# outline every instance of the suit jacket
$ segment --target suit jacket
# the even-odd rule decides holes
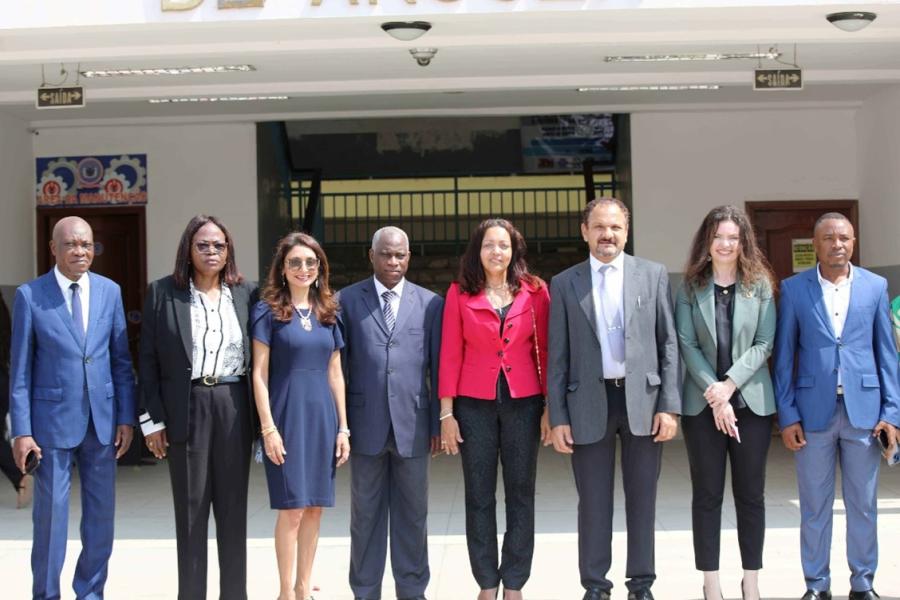
[[[501,335],[499,317],[483,291],[476,295],[462,294],[457,283],[450,284],[444,308],[440,372],[438,391],[440,397],[465,396],[490,400],[496,397],[499,372],[503,369],[513,399],[546,394],[547,331],[549,307],[549,294],[546,286],[535,287],[523,282],[505,318],[504,330]],[[536,356],[540,356],[540,366],[536,365]]]
[[[91,273],[87,333],[77,332],[53,270],[19,287],[14,301],[11,347],[10,381],[11,436],[33,436],[39,446],[67,449],[77,447],[84,438],[91,418],[100,443],[109,445],[114,442],[116,425],[134,425],[136,420],[134,400],[135,383],[129,351],[124,310],[119,286],[107,278]]]
[[[189,406],[191,394],[192,359],[193,345],[191,323],[191,290],[177,288],[171,275],[153,282],[149,285],[144,304],[139,355],[139,384],[141,405],[156,423],[165,421],[168,439],[177,443],[185,442],[189,435]],[[251,355],[249,331],[250,307],[257,301],[257,287],[253,284],[243,283],[230,287],[234,305],[244,342],[244,366],[247,377],[248,396],[251,400],[251,427],[256,412],[252,404],[252,386],[250,382],[250,367]]]
[[[774,344],[776,317],[775,307],[770,286],[766,283],[744,288],[738,281],[734,298],[734,311],[732,321],[732,340],[731,355],[733,364],[726,374],[736,384],[749,409],[759,415],[769,415],[775,412],[774,392],[767,362]],[[704,288],[689,290],[683,285],[679,289],[676,300],[675,319],[681,353],[687,372],[683,387],[683,410],[685,415],[697,415],[708,405],[703,395],[707,387],[716,381],[717,344],[714,283],[711,278]]]
[[[436,393],[440,342],[442,301],[439,296],[406,280],[404,285],[394,329],[390,332],[385,323],[373,276],[340,290],[338,297],[340,308],[338,321],[345,343],[342,360],[347,387],[346,405],[349,426],[353,434],[352,452],[364,455],[376,455],[384,449],[392,429],[397,449],[401,456],[410,457],[428,454],[430,447],[430,437],[439,434],[439,402]]]
[[[826,307],[815,267],[787,279],[782,283],[775,345],[774,382],[779,421],[782,428],[800,422],[805,430],[821,431],[827,428],[836,408],[836,395],[838,367],[841,371],[845,406],[851,423],[857,428],[872,429],[881,420],[900,426],[900,397],[897,356],[892,336],[886,279],[854,265],[849,306],[841,338],[836,338]]]
[[[552,278],[549,334],[548,397],[551,426],[570,425],[575,444],[590,444],[603,439],[606,433],[608,411],[600,345],[595,320],[590,262],[585,260]],[[681,413],[681,401],[679,390],[680,367],[668,276],[663,265],[625,254],[623,304],[626,376],[625,390],[630,431],[635,435],[651,435],[653,415],[658,412]]]

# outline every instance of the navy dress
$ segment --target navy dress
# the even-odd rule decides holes
[[[275,465],[268,458],[264,458],[271,509],[289,509],[313,506],[333,506],[335,495],[335,445],[338,427],[337,413],[327,376],[328,365],[334,351],[341,349],[344,344],[337,325],[320,324],[312,313],[312,331],[302,329],[298,316],[294,313],[290,322],[276,320],[267,303],[259,302],[252,311],[252,337],[270,347],[268,385],[271,413],[283,440],[286,452],[284,465]]]

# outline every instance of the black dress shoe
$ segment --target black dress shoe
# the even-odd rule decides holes
[[[649,588],[645,588],[647,589],[643,589],[629,592],[628,596],[628,600],[655,600]]]
[[[873,590],[869,590],[867,591],[851,591],[849,595],[848,600],[876,600],[881,597]]]
[[[831,591],[823,591],[807,590],[805,594],[802,596],[801,600],[831,600],[832,596]]]
[[[583,595],[583,600],[611,600],[611,595],[608,590],[604,590],[597,588],[588,588],[584,596]]]

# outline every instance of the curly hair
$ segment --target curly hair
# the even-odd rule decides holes
[[[774,294],[778,289],[771,267],[759,247],[753,227],[744,211],[734,206],[726,205],[713,208],[706,216],[694,236],[685,270],[684,283],[687,290],[695,290],[706,286],[712,275],[712,264],[709,258],[709,251],[718,227],[722,222],[729,221],[735,224],[739,229],[740,247],[737,268],[742,287],[747,288],[766,284]]]
[[[301,246],[308,248],[315,254],[319,262],[317,279],[309,290],[310,305],[320,323],[327,324],[335,324],[338,310],[338,304],[329,285],[329,266],[326,255],[318,242],[310,235],[300,232],[293,232],[278,241],[274,254],[261,294],[261,299],[269,305],[276,319],[283,322],[291,321],[294,311],[289,287],[284,279],[284,264],[287,256],[294,247]]]
[[[191,257],[191,250],[194,236],[205,225],[211,223],[220,229],[224,235],[226,241],[227,249],[225,260],[225,265],[220,273],[220,282],[230,286],[239,284],[244,280],[236,265],[236,254],[232,236],[224,224],[215,216],[201,214],[192,218],[187,225],[182,235],[176,252],[175,265],[173,271],[173,278],[176,286],[180,289],[187,289],[193,274],[193,263]]]
[[[507,270],[507,281],[511,294],[517,294],[523,281],[536,288],[540,288],[544,283],[540,278],[529,273],[525,258],[527,250],[526,243],[523,236],[508,220],[500,218],[491,218],[481,222],[473,232],[464,254],[461,256],[458,278],[459,287],[462,292],[472,295],[480,293],[485,286],[486,278],[480,256],[482,244],[487,230],[494,227],[500,227],[507,231],[510,237],[512,254],[509,266]]]

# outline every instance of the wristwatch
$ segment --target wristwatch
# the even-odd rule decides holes
[[[348,438],[352,435],[349,428],[339,428],[338,431],[339,434],[345,434]]]

